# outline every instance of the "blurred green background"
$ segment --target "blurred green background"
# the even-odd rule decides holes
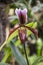
[[[28,43],[24,46],[26,46],[26,51],[29,63],[29,65],[43,65],[43,0],[0,0],[0,65],[28,65],[26,60],[24,50],[23,45],[22,45],[18,35],[18,30],[12,33],[8,39],[9,31],[13,29],[16,24],[18,25],[19,23],[18,17],[15,15],[15,9],[18,8],[18,9],[21,8],[22,9],[27,8],[28,23],[27,22],[26,26],[31,26],[29,27],[36,28],[38,31],[38,38],[37,40],[33,33],[29,30],[30,31],[27,30],[28,41],[25,43]],[[12,44],[11,42],[12,40]]]

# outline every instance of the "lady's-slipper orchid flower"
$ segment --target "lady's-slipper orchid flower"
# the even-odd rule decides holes
[[[18,17],[20,21],[20,25],[19,25],[13,28],[12,31],[11,30],[9,35],[11,34],[18,29],[19,37],[20,38],[21,42],[25,42],[26,39],[27,39],[27,36],[26,36],[26,29],[30,30],[31,32],[33,32],[34,35],[37,37],[38,36],[38,31],[35,29],[28,26],[25,26],[25,24],[27,20],[27,9],[23,9],[22,11],[21,9],[16,9],[15,12]],[[21,28],[21,27],[23,27]],[[23,29],[22,29],[23,28]]]

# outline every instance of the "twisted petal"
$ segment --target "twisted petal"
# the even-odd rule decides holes
[[[15,27],[14,28],[10,30],[9,35],[8,37],[20,27],[19,25],[15,25]]]
[[[31,31],[32,33],[33,31],[33,33],[36,37],[37,39],[38,37],[38,31],[36,29],[26,26],[22,26],[24,27]]]

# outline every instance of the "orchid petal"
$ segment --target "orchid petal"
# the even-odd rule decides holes
[[[38,37],[38,31],[36,29],[26,26],[23,25],[23,27],[24,27],[31,31],[36,37],[37,39]]]
[[[19,26],[16,27],[16,25],[14,28],[10,30],[9,35],[8,37],[19,28],[21,27]]]

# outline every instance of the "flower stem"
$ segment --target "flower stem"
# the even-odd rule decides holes
[[[26,57],[27,63],[29,65],[28,57],[27,56],[25,44],[23,45],[24,49],[24,52]]]

